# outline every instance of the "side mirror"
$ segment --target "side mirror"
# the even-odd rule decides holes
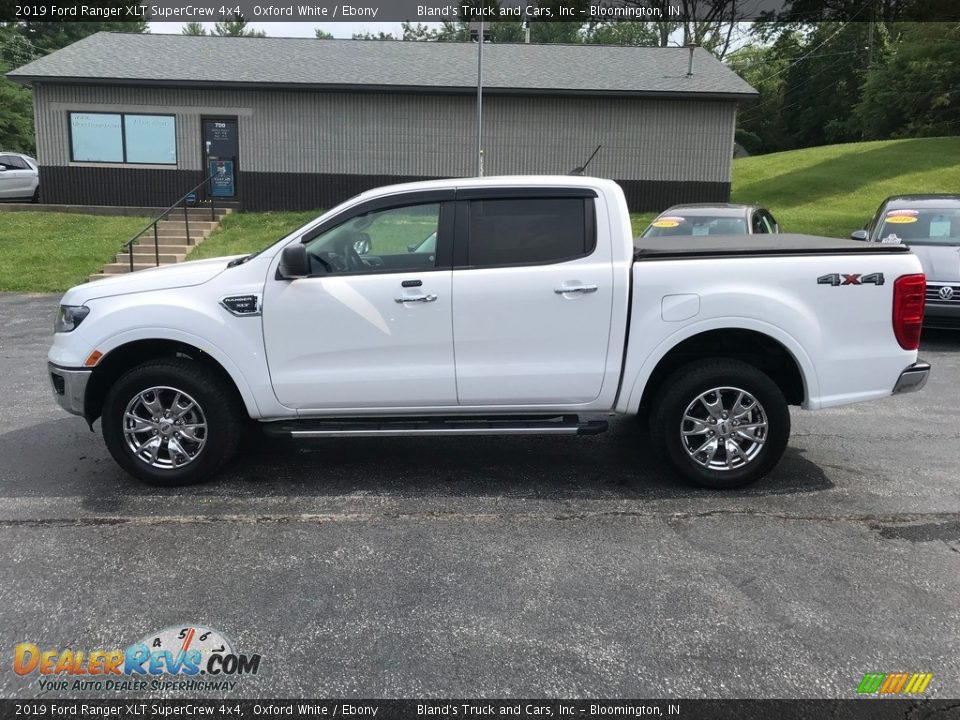
[[[305,246],[299,242],[293,245],[287,246],[282,252],[278,272],[279,276],[284,279],[295,279],[309,276],[311,272],[309,260]]]
[[[860,229],[851,233],[850,238],[854,240],[863,241],[868,240],[868,234],[866,230]]]

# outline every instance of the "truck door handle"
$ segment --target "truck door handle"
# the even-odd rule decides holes
[[[425,294],[427,295],[408,296],[395,298],[395,303],[401,304],[411,302],[420,302],[424,303],[429,302],[433,302],[437,300],[437,295],[433,294]]]
[[[577,286],[561,287],[555,288],[554,292],[557,294],[576,293],[588,294],[598,291],[598,285],[579,285]]]

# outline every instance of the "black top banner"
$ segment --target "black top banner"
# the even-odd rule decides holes
[[[259,22],[401,22],[481,21],[490,22],[630,22],[745,21],[768,20],[799,22],[841,21],[845,22],[894,21],[951,21],[960,19],[960,4],[953,0],[767,0],[467,0],[376,0],[353,2],[330,0],[201,0],[197,2],[136,2],[108,0],[0,0],[0,21],[51,21],[56,22],[139,21],[194,22],[244,19]]]
[[[545,720],[568,720],[576,718],[665,718],[689,720],[824,720],[903,720],[957,720],[960,716],[960,702],[947,700],[867,698],[843,700],[480,700],[456,699],[406,700],[151,700],[147,699],[115,700],[0,700],[0,718],[30,718],[34,720],[51,720],[55,718],[115,718],[125,720],[231,718],[240,720],[290,718],[375,718],[379,720],[430,718],[464,720],[479,720],[483,718],[521,718]]]

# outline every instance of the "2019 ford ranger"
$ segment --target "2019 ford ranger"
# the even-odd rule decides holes
[[[141,480],[166,486],[208,479],[234,453],[246,421],[257,420],[268,433],[296,438],[403,435],[596,433],[605,429],[604,415],[633,415],[647,407],[654,441],[678,473],[707,488],[733,488],[760,478],[778,463],[790,435],[789,404],[812,410],[880,398],[923,387],[930,368],[916,357],[924,305],[924,279],[918,259],[904,247],[792,235],[645,239],[635,249],[625,197],[615,182],[594,178],[525,176],[434,181],[387,187],[358,195],[257,253],[142,271],[77,286],[64,295],[48,360],[55,397],[64,408],[92,423],[100,417],[107,447],[120,466]]]

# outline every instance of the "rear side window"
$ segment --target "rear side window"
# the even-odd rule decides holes
[[[582,198],[515,198],[508,199],[474,200],[469,205],[468,265],[474,267],[556,263],[585,256],[593,252],[595,235],[591,200]]]

